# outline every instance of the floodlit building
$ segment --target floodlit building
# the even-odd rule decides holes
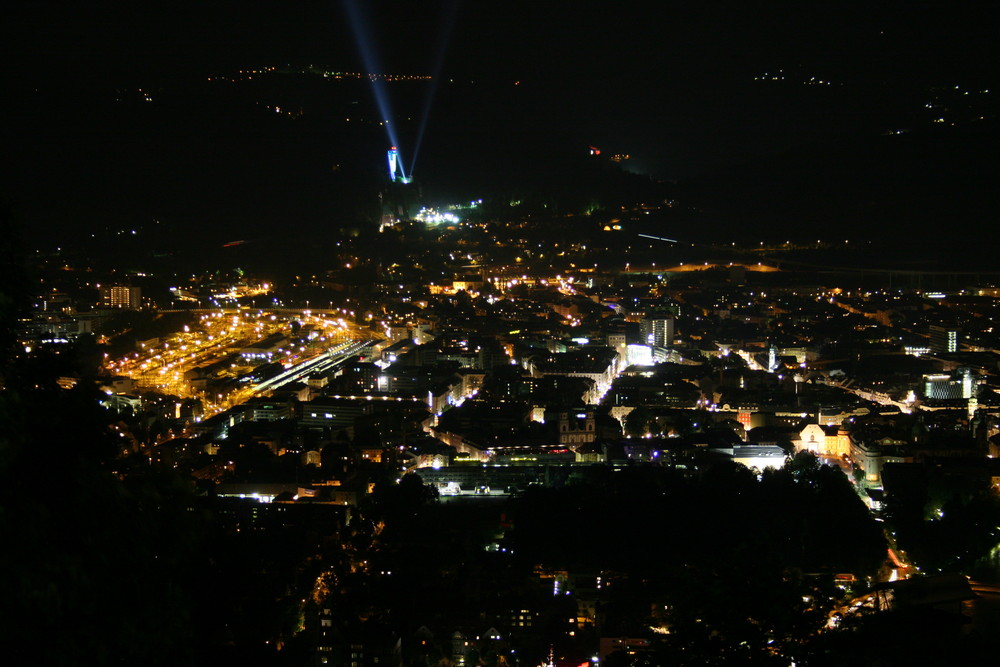
[[[592,409],[571,413],[566,411],[560,412],[558,418],[559,440],[560,445],[568,446],[581,445],[593,443],[596,438],[596,426],[595,414]]]
[[[794,442],[796,451],[808,450],[821,457],[839,457],[850,454],[850,439],[846,430],[836,427],[823,427],[818,424],[812,423],[805,426],[799,434],[799,439]]]
[[[913,457],[909,453],[902,442],[894,441],[889,438],[884,438],[879,441],[867,441],[862,438],[850,437],[850,455],[854,465],[863,472],[865,485],[873,487],[880,487],[882,483],[881,474],[886,463],[908,463],[913,461]]]

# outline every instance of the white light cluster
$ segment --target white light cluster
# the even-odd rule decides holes
[[[459,219],[454,213],[446,212],[440,212],[433,208],[422,207],[415,217],[416,220],[430,224],[449,223],[458,223]]]

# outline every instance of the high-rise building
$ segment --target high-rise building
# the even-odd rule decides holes
[[[672,346],[674,337],[674,318],[663,314],[656,314],[650,313],[641,323],[643,337],[645,342],[649,345],[657,347],[668,347]]]
[[[948,353],[957,352],[959,347],[959,336],[960,330],[955,327],[932,325],[929,327],[930,337],[930,348],[933,353]]]
[[[116,308],[136,310],[141,308],[141,288],[135,286],[114,285],[110,286],[101,286],[100,293],[102,304],[109,307]]]

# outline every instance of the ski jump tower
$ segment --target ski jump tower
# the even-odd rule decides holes
[[[390,180],[395,183],[397,180],[403,184],[409,184],[413,178],[406,175],[403,169],[402,164],[399,158],[397,147],[393,146],[388,151],[387,155]]]

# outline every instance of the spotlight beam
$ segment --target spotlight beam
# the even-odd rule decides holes
[[[377,52],[367,16],[360,0],[343,0],[343,5],[351,25],[359,52],[369,75],[383,73],[383,69]],[[400,143],[392,121],[393,117],[388,91],[383,77],[375,76],[369,76],[372,92],[389,140],[390,145],[397,151],[397,165],[400,173],[405,179],[406,173],[403,167],[402,160],[398,158],[398,147]]]
[[[425,96],[421,118],[419,124],[411,162],[411,174],[415,169],[416,161],[419,153],[438,85],[443,69],[443,64],[458,13],[460,0],[450,0],[443,9],[444,15],[439,34],[438,47],[432,71],[429,87]]]

